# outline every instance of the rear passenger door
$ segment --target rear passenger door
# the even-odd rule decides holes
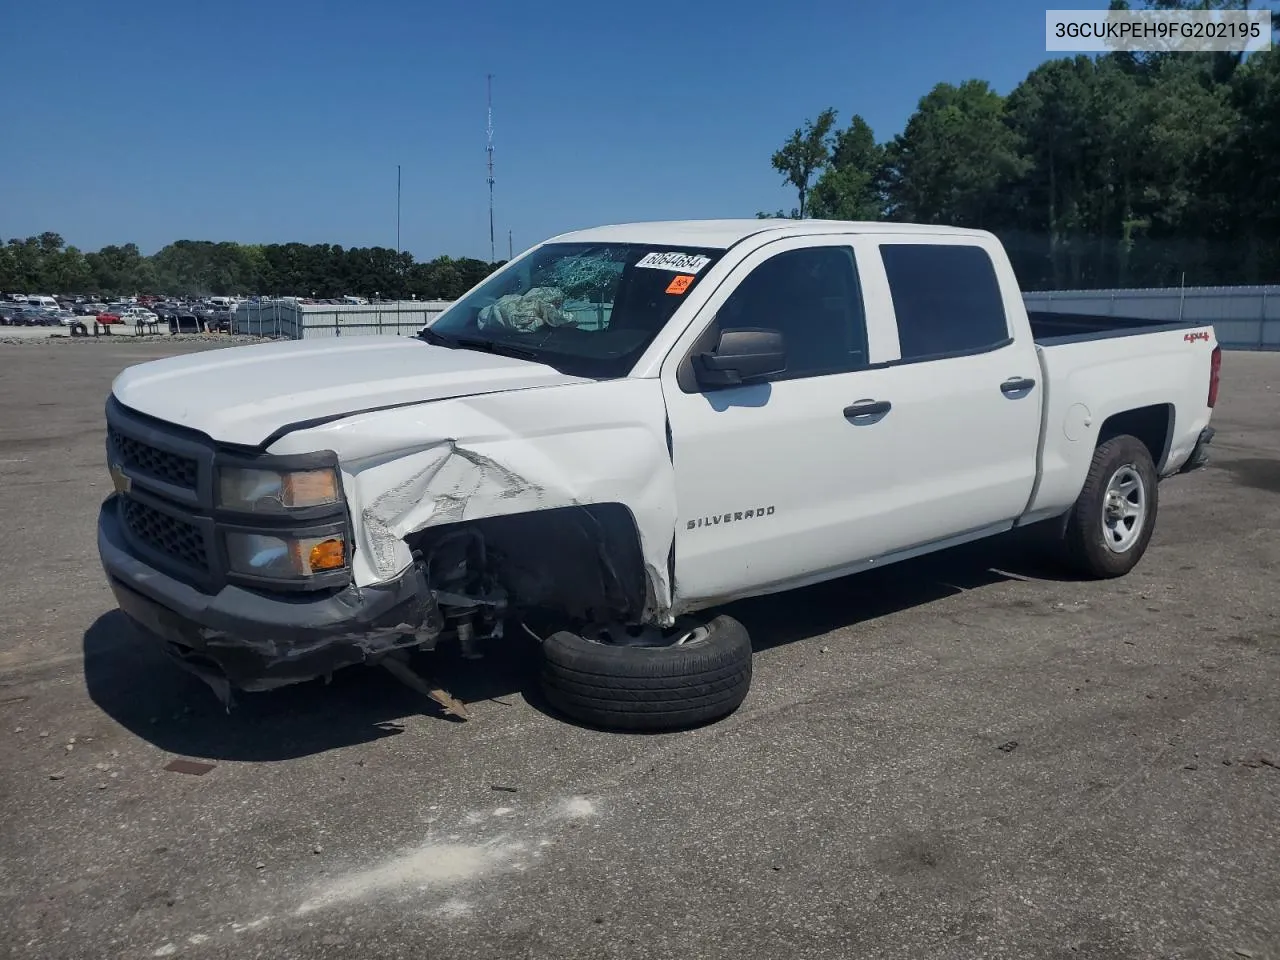
[[[885,285],[897,340],[894,353],[879,366],[875,398],[893,404],[884,422],[898,442],[893,493],[886,505],[897,517],[903,548],[1008,527],[1026,508],[1035,482],[1043,390],[1035,348],[1026,330],[1016,339],[1008,319],[1020,305],[1007,299],[1022,296],[994,237],[917,237],[906,235],[864,235],[857,243],[868,284]]]

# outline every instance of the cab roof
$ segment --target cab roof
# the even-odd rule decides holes
[[[986,232],[972,229],[907,223],[853,221],[764,219],[727,219],[721,220],[653,221],[601,226],[558,235],[547,242],[580,242],[629,243],[726,249],[747,238],[766,233],[780,237],[835,233],[888,234],[911,234],[985,236]]]

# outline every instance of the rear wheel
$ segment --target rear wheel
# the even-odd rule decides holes
[[[716,720],[733,712],[745,699],[751,680],[751,644],[745,628],[732,617],[720,616],[704,625],[692,625],[664,636],[654,629],[634,631],[618,628],[592,631],[586,636],[565,632],[554,633],[543,642],[542,688],[549,702],[567,716],[597,727],[622,730],[653,731],[687,728]]]
[[[1128,573],[1139,561],[1147,549],[1154,529],[1158,505],[1158,477],[1149,449],[1134,436],[1122,435],[1100,444],[1096,450],[1083,488],[1068,518],[1065,533],[1065,546],[1069,560],[1080,573],[1095,578],[1117,577]]]

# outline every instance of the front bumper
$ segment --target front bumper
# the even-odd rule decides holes
[[[1200,468],[1207,464],[1209,457],[1209,448],[1216,431],[1211,427],[1203,428],[1191,453],[1179,472],[1184,473]]]
[[[368,587],[351,586],[314,595],[270,595],[230,584],[208,594],[147,564],[130,550],[119,514],[119,495],[113,495],[101,505],[98,528],[98,544],[101,562],[120,609],[144,631],[161,639],[169,652],[204,676],[212,670],[232,687],[246,690],[265,689],[324,675],[342,667],[362,663],[394,649],[430,643],[439,632],[441,620],[437,604],[421,570],[416,565],[396,579]]]

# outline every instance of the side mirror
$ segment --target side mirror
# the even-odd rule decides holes
[[[729,328],[721,331],[715,351],[699,353],[693,360],[697,382],[704,387],[731,387],[758,381],[785,372],[786,360],[784,338],[780,331],[758,328]]]

